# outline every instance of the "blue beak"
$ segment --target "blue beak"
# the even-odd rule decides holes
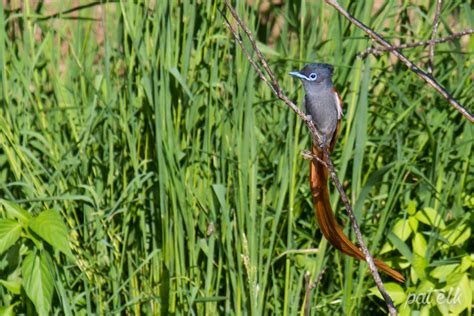
[[[293,72],[289,72],[289,75],[296,77],[300,79],[307,79],[306,76],[305,76],[299,72],[297,71],[291,71]]]

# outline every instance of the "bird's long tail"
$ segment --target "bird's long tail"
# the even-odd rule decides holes
[[[316,217],[323,234],[330,244],[343,253],[357,259],[366,261],[363,252],[357,246],[353,244],[345,234],[339,225],[332,211],[330,203],[327,183],[328,171],[326,167],[320,162],[315,162],[314,159],[310,161],[310,183],[311,191],[315,208]],[[374,259],[375,265],[381,270],[399,282],[405,282],[404,277],[398,272],[391,268],[381,260]],[[324,161],[322,152],[317,146],[313,146],[312,153]]]

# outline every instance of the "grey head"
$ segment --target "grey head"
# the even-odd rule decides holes
[[[302,70],[290,72],[290,75],[297,77],[302,81],[306,94],[304,100],[304,107],[308,115],[310,115],[317,129],[319,130],[326,141],[328,146],[332,139],[338,124],[342,111],[338,102],[337,94],[335,93],[332,81],[333,68],[330,64],[313,63],[305,66]]]
[[[325,90],[333,88],[332,78],[333,70],[333,66],[328,64],[320,63],[312,63],[306,65],[302,70],[298,71],[293,71],[289,73],[289,74],[298,78],[302,80],[303,85],[307,94],[316,94]]]

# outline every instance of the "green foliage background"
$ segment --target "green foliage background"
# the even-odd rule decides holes
[[[310,295],[311,314],[382,314],[386,307],[376,293],[366,265],[340,255],[323,239],[314,219],[308,184],[308,166],[300,152],[311,147],[305,125],[262,84],[224,25],[217,8],[225,9],[222,1],[162,0],[158,1],[115,1],[96,6],[80,0],[84,8],[52,17],[48,15],[78,5],[77,1],[32,4],[0,3],[0,198],[0,312],[79,315],[104,314],[172,314],[301,315],[305,302],[305,273],[314,280],[325,266],[327,271]],[[256,34],[261,47],[290,98],[301,101],[302,87],[286,73],[308,62],[326,62],[335,65],[335,82],[344,99],[343,129],[333,157],[371,251],[407,276],[407,284],[398,285],[385,278],[386,284],[402,314],[467,314],[471,313],[473,259],[470,212],[474,206],[472,160],[473,126],[403,65],[388,55],[363,60],[355,56],[372,44],[365,35],[322,1],[300,0],[267,6],[262,1],[234,2],[240,14]],[[395,43],[429,39],[436,1],[368,1],[340,1],[348,11]],[[473,38],[466,37],[436,46],[434,75],[469,111],[473,112]],[[439,37],[473,26],[474,17],[470,1],[443,1]],[[413,293],[460,288],[462,299],[454,304],[405,304]],[[416,47],[403,52],[424,68],[428,50]],[[342,222],[348,222],[336,192],[332,194],[333,207]]]

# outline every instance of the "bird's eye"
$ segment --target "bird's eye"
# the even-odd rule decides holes
[[[317,79],[317,74],[316,73],[312,73],[309,75],[309,79],[313,80],[313,81]]]

